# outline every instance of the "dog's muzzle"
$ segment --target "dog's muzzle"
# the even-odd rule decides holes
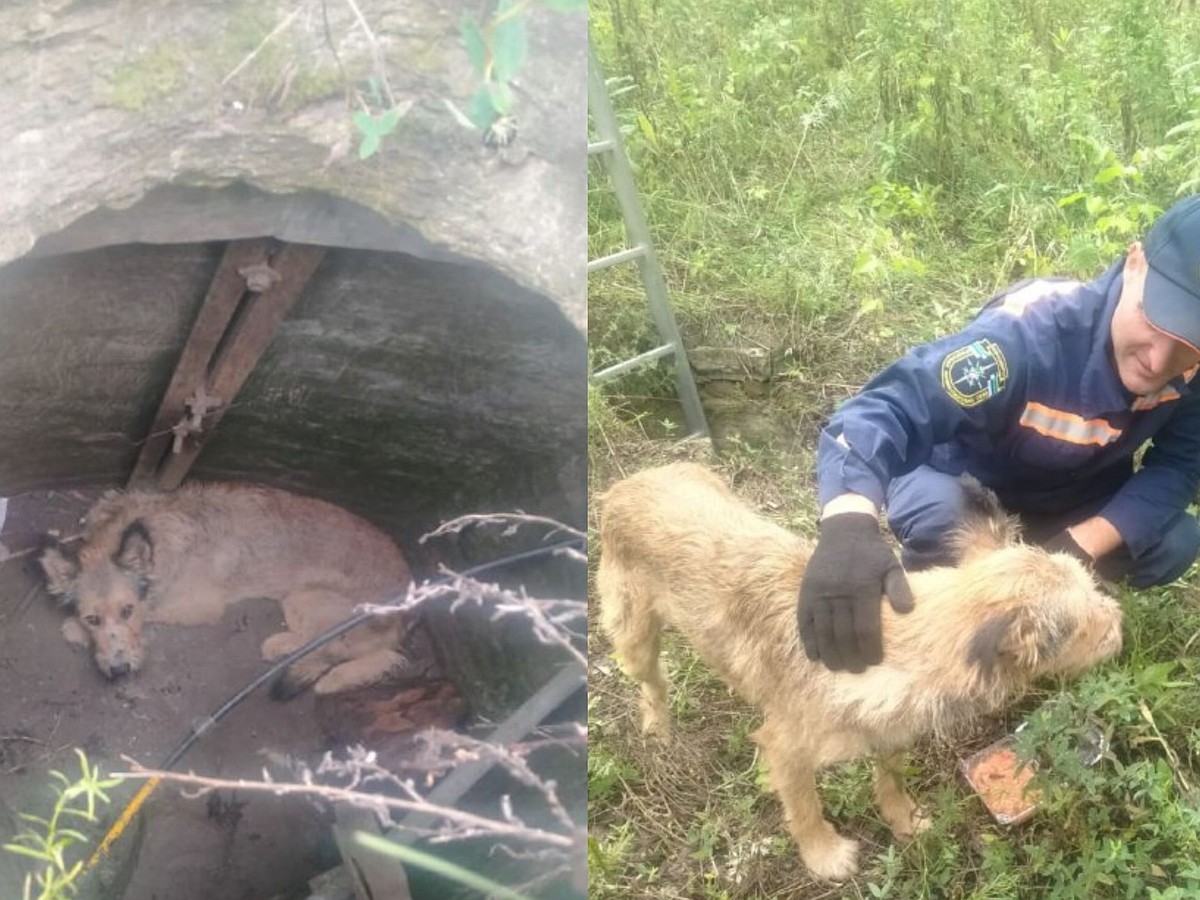
[[[110,666],[105,673],[110,680],[117,680],[129,675],[133,672],[133,668],[127,661]]]

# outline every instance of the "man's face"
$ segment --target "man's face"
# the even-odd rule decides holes
[[[1111,333],[1114,360],[1120,380],[1127,390],[1138,396],[1155,393],[1173,379],[1200,363],[1200,352],[1156,329],[1145,316],[1142,309],[1147,267],[1140,242],[1131,246],[1124,268],[1122,292],[1112,320]]]

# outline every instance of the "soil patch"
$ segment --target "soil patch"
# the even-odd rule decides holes
[[[128,768],[123,756],[157,768],[192,729],[265,669],[258,651],[263,639],[284,626],[277,603],[267,600],[248,601],[231,608],[215,626],[149,626],[146,663],[141,673],[129,680],[107,682],[86,651],[70,646],[59,633],[64,616],[42,589],[31,550],[43,532],[55,528],[64,536],[79,532],[79,518],[101,491],[35,493],[10,499],[1,539],[11,555],[0,569],[0,722],[9,723],[0,729],[0,842],[10,841],[18,825],[17,812],[45,813],[49,799],[50,770],[77,773],[76,746],[109,772]],[[140,854],[123,900],[251,900],[292,894],[313,875],[338,861],[324,812],[304,799],[225,791],[190,800],[173,787],[163,787],[146,804]],[[408,726],[451,725],[462,709],[461,701],[441,677],[424,631],[416,630],[404,650],[411,663],[392,688],[375,686],[361,698],[317,699],[309,692],[283,704],[270,699],[265,688],[255,692],[195,745],[177,768],[225,778],[258,778],[270,761],[288,758],[316,761],[325,750],[380,739],[402,754]],[[13,858],[0,860],[0,896],[20,896]],[[350,703],[357,715],[339,715],[341,704]],[[405,715],[409,700],[416,712]]]

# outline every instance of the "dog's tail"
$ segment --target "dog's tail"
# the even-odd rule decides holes
[[[965,474],[959,477],[963,488],[964,506],[963,517],[950,542],[959,560],[964,561],[1017,543],[1020,536],[1019,520],[1005,511],[996,494],[970,475]]]
[[[635,622],[640,616],[641,599],[636,581],[628,570],[630,565],[624,558],[627,547],[627,536],[620,522],[623,510],[621,505],[620,484],[615,491],[611,489],[600,495],[600,554],[594,583],[599,601],[601,629],[617,644],[623,644],[625,635],[636,630]]]

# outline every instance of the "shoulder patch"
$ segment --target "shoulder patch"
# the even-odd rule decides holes
[[[1008,365],[1001,348],[990,340],[980,339],[947,354],[941,365],[941,384],[948,396],[963,408],[970,408],[980,404],[1004,390],[1008,379]]]

